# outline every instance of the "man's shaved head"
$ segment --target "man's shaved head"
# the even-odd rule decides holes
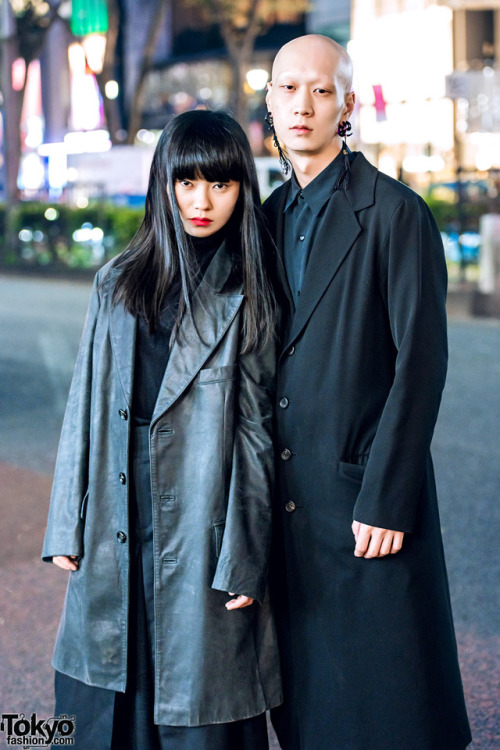
[[[335,72],[337,79],[344,89],[344,93],[349,93],[352,88],[352,78],[353,74],[351,58],[342,46],[334,40],[326,36],[314,34],[299,37],[290,41],[279,50],[274,61],[272,71],[272,82],[276,79],[280,71],[286,68],[292,58],[307,60],[312,49],[318,51],[324,48],[324,54],[329,55],[332,61],[332,67]]]
[[[336,157],[342,146],[338,131],[339,124],[348,121],[355,104],[355,95],[352,91],[352,64],[349,56],[343,47],[329,37],[311,34],[296,38],[282,47],[276,56],[266,99],[275,134],[286,153],[302,186]]]

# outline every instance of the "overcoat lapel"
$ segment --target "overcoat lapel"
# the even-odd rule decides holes
[[[330,283],[353,245],[361,230],[355,214],[343,190],[338,190],[329,202],[321,230],[314,239],[304,278],[300,299],[298,301],[287,339],[285,351],[300,334]],[[328,247],[328,256],[324,251]]]
[[[131,405],[134,362],[136,331],[136,318],[126,310],[122,304],[111,306],[109,314],[110,322],[110,336],[117,373],[120,380],[127,404],[130,410]]]
[[[192,381],[216,347],[234,319],[244,299],[242,294],[221,291],[231,271],[231,260],[224,243],[219,249],[210,264],[198,288],[193,296],[191,307],[192,314],[186,314],[181,323],[179,335],[173,345],[152,418],[152,424],[176,401]]]

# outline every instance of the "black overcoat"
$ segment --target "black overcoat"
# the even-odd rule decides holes
[[[447,750],[464,748],[470,740],[457,657],[430,449],[447,367],[446,271],[440,234],[425,203],[408,188],[380,173],[359,153],[353,161],[350,188],[335,192],[327,204],[325,222],[315,236],[297,308],[290,313],[278,369],[277,420],[279,491],[277,505],[283,548],[277,556],[277,591],[286,695],[284,707],[273,716],[284,750]],[[406,532],[403,549],[398,555],[372,560],[354,557],[353,521]],[[290,183],[277,189],[264,207],[281,251],[283,236],[283,211]],[[283,576],[279,581],[279,562],[285,562]]]

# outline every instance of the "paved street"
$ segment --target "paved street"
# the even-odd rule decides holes
[[[0,675],[0,711],[52,716],[52,674],[49,663],[67,577],[62,571],[39,561],[59,429],[91,284],[0,276]],[[455,319],[450,322],[450,370],[434,442],[434,453],[444,536],[461,663],[474,740],[472,750],[500,749],[500,557],[499,552],[500,526],[500,322]]]

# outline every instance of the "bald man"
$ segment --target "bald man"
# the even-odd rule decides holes
[[[446,271],[440,234],[426,205],[413,191],[377,171],[360,153],[350,153],[337,133],[345,129],[354,108],[351,60],[344,49],[329,38],[312,35],[293,40],[278,51],[266,100],[275,132],[293,168],[291,180],[276,190],[264,206],[282,259],[281,270],[289,305],[278,374],[277,436],[278,442],[278,488],[274,588],[282,651],[286,701],[272,717],[283,750],[462,750],[471,742],[457,657],[430,449],[447,367]]]

